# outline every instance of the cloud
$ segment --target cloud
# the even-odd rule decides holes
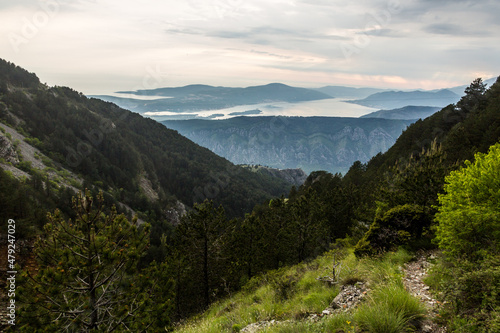
[[[264,84],[267,80],[276,81],[284,78],[289,83],[319,80],[326,84],[342,84],[341,79],[350,77],[404,76],[407,85],[434,77],[439,72],[440,83],[466,77],[469,71],[496,72],[500,70],[494,57],[499,55],[500,47],[496,41],[499,28],[500,7],[495,0],[468,1],[464,0],[361,0],[357,1],[339,0],[145,0],[141,2],[129,0],[2,0],[0,4],[0,36],[16,33],[27,40],[15,53],[7,38],[0,39],[1,56],[49,79],[49,84],[68,85],[80,90],[96,92],[96,82],[109,85],[107,91],[126,90],[149,75],[149,68],[159,65],[170,73],[164,84],[173,86],[199,82],[222,85]],[[47,24],[37,26],[37,33],[25,38],[27,19],[31,25],[40,22],[33,19],[42,2],[58,1],[60,8]],[[355,51],[348,60],[341,48],[347,44]],[[487,45],[492,56],[482,54]],[[478,68],[470,69],[463,65],[471,63]],[[394,82],[381,79],[380,84]],[[464,52],[450,52],[459,49]]]
[[[372,36],[391,37],[396,38],[400,38],[407,37],[408,35],[402,31],[393,29],[385,28],[378,29],[374,28],[376,29],[365,30],[367,31],[358,32],[358,34],[364,34]]]
[[[485,36],[489,36],[492,34],[487,31],[470,30],[463,26],[464,25],[459,25],[451,23],[434,23],[436,24],[431,24],[424,27],[423,26],[423,30],[429,33],[442,35],[459,36],[479,36],[477,37]]]

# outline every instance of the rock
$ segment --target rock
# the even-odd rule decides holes
[[[19,163],[19,158],[16,150],[9,138],[4,135],[4,134],[0,132],[0,158],[2,158],[7,162],[11,162],[9,163],[15,164]]]
[[[363,283],[358,283],[355,285],[350,285],[342,286],[340,293],[336,296],[330,305],[331,308],[336,309],[341,309],[345,311],[349,310],[354,307],[358,305],[366,295],[366,290]]]

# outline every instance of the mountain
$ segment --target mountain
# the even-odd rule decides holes
[[[389,110],[384,110],[376,111],[362,116],[359,118],[373,118],[396,119],[402,119],[411,120],[424,119],[433,114],[441,109],[440,107],[418,106],[406,106],[401,108]]]
[[[414,106],[428,106],[443,107],[447,105],[455,103],[460,99],[460,95],[446,89],[442,89],[434,92],[424,91],[412,91],[408,92],[400,91],[392,91],[375,93],[363,99],[350,101],[349,102],[369,107],[384,109],[393,109],[400,108],[411,105]]]
[[[168,111],[181,113],[204,110],[217,110],[242,105],[248,105],[261,103],[282,102],[295,102],[319,100],[333,98],[322,92],[304,88],[297,88],[278,83],[272,83],[267,85],[242,88],[218,87],[203,85],[189,85],[184,87],[170,88],[163,88],[148,90],[128,91],[118,92],[125,94],[132,94],[138,96],[153,96],[159,98],[152,100],[145,100],[130,98],[124,98],[115,96],[97,95],[93,97],[112,102],[136,112],[140,113],[160,111]]]
[[[370,88],[357,88],[341,86],[327,86],[315,89],[313,89],[326,94],[336,98],[355,99],[361,99],[373,94],[385,91],[388,89]]]
[[[345,172],[354,161],[359,160],[365,162],[378,153],[389,149],[401,133],[412,121],[402,120],[370,119],[326,117],[236,117],[231,119],[219,120],[204,120],[198,119],[161,122],[167,127],[175,130],[201,145],[237,164],[261,164],[280,169],[295,168],[300,168],[307,173],[317,170],[326,170],[334,173],[339,172]]]
[[[8,132],[1,141],[6,150],[1,164],[4,169],[16,168],[28,174],[42,173],[38,175],[50,182],[70,172],[72,176],[67,179],[74,187],[102,189],[110,200],[118,201],[140,212],[156,212],[158,219],[172,205],[179,201],[188,207],[205,199],[212,199],[218,204],[223,204],[230,216],[241,216],[252,209],[254,205],[272,196],[287,192],[291,185],[281,179],[258,173],[251,172],[233,164],[155,121],[95,98],[89,98],[67,87],[49,87],[41,83],[35,75],[4,60],[0,60],[0,119],[4,131]],[[18,147],[28,144],[33,148],[27,147],[26,151],[31,151],[32,158],[28,159],[25,153],[20,155],[17,162],[9,143]],[[54,183],[54,188],[59,195],[66,186]],[[79,181],[69,181],[76,177]]]

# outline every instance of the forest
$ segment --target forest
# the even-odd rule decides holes
[[[418,250],[438,249],[443,251],[432,277],[432,287],[446,305],[442,311],[442,324],[457,332],[464,326],[471,332],[494,332],[500,330],[500,305],[499,198],[500,82],[488,88],[480,78],[472,82],[459,102],[409,126],[386,153],[375,156],[368,163],[355,162],[345,175],[313,171],[302,186],[289,189],[286,184],[275,179],[244,171],[154,122],[104,102],[88,98],[68,88],[44,86],[34,75],[8,62],[0,62],[0,121],[20,131],[58,166],[63,166],[83,179],[78,192],[51,182],[47,175],[24,164],[31,177],[19,180],[7,171],[0,171],[1,228],[6,231],[8,219],[16,220],[19,238],[32,241],[36,272],[19,267],[16,330],[31,332],[73,331],[94,332],[126,331],[147,332],[173,330],[181,323],[240,291],[249,290],[271,276],[284,293],[294,286],[278,273],[294,265],[310,262],[333,249],[351,249],[356,260],[376,259],[399,249],[415,254]],[[193,197],[193,189],[213,182],[213,173],[225,169],[230,181],[218,178],[218,195]],[[177,200],[191,206],[177,224],[170,223],[164,211]],[[82,156],[77,144],[90,138],[99,141],[81,160],[68,159],[67,147],[73,147]],[[140,189],[138,174],[147,174],[158,194],[158,200],[149,199]],[[120,213],[119,202],[125,203],[137,211],[137,217]],[[95,128],[100,123],[106,139],[82,130]],[[354,331],[375,331],[359,325]],[[113,125],[122,130],[112,132]]]

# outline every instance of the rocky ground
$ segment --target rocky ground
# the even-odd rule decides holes
[[[416,260],[407,263],[403,269],[404,275],[403,282],[407,290],[416,297],[427,307],[429,315],[428,319],[425,320],[421,328],[418,332],[421,333],[442,333],[447,331],[445,327],[440,327],[432,320],[438,315],[439,309],[442,304],[431,295],[429,288],[422,280],[427,276],[428,271],[431,266],[431,262],[436,256],[436,252],[422,252],[417,254]]]

